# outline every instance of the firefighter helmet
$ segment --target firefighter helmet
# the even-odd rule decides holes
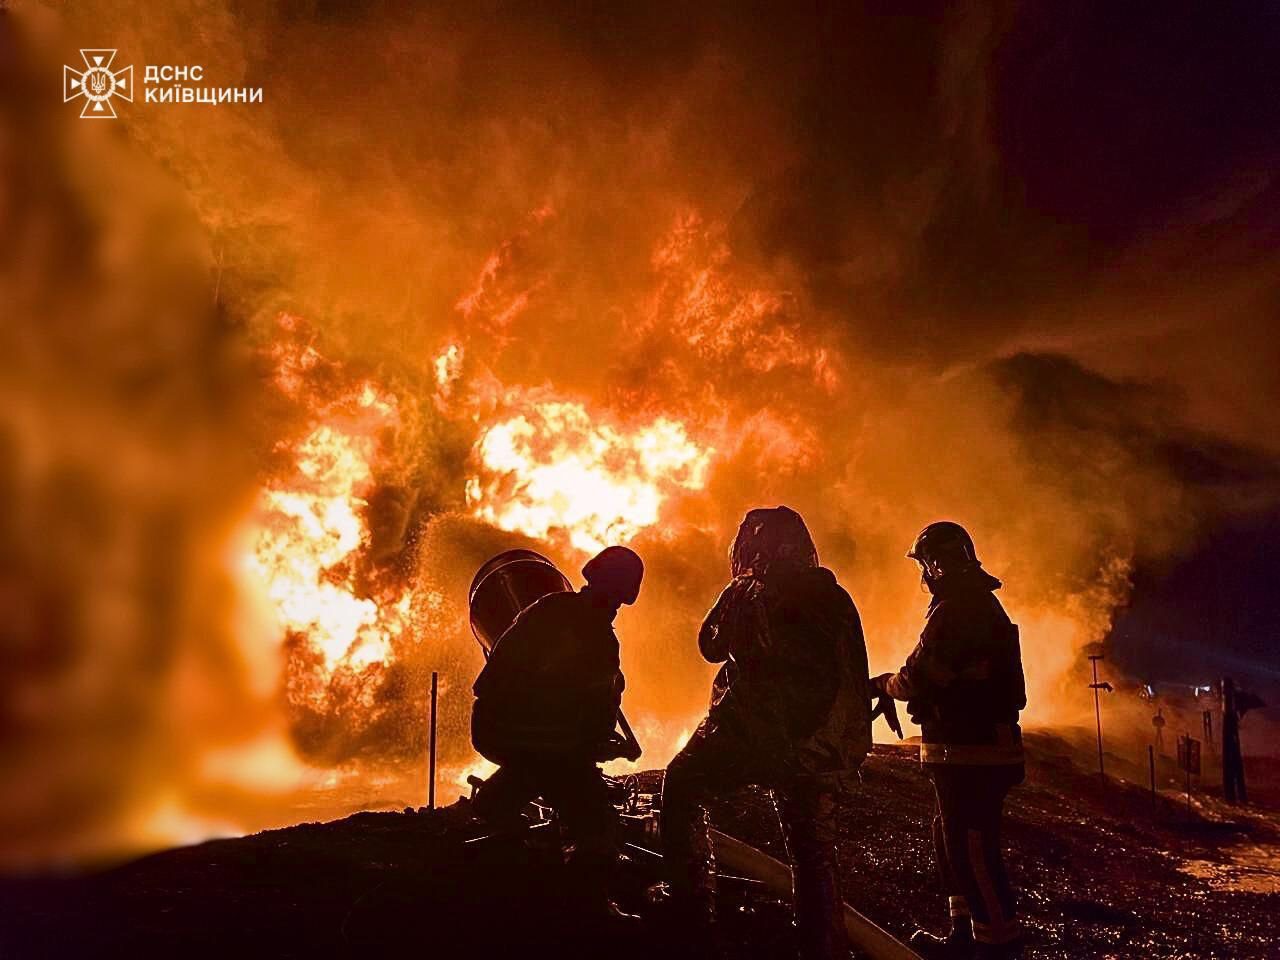
[[[730,548],[731,573],[735,577],[749,574],[763,578],[772,567],[817,567],[819,562],[815,544],[800,514],[785,505],[774,508],[759,508],[750,510],[746,515]]]
[[[624,604],[633,604],[638,597],[644,570],[642,560],[634,551],[622,546],[609,546],[588,561],[582,569],[582,574],[588,584],[600,590]]]
[[[937,580],[950,572],[960,572],[980,565],[972,538],[962,526],[952,521],[938,521],[928,525],[918,534],[906,556],[917,561],[928,579]]]

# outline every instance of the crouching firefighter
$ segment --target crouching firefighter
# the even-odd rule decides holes
[[[827,958],[847,956],[836,860],[837,811],[843,794],[870,748],[871,724],[866,649],[857,609],[831,572],[819,565],[816,549],[801,516],[787,507],[750,510],[740,527],[730,553],[732,579],[706,617],[699,634],[699,649],[707,661],[724,664],[715,678],[709,714],[666,770],[662,796],[662,833],[671,911],[689,926],[695,950],[705,956],[715,948],[713,852],[703,804],[710,799],[751,784],[772,788],[793,870],[793,898],[802,958]]]
[[[939,872],[950,903],[951,930],[944,939],[919,930],[911,939],[912,947],[928,958],[1008,958],[1021,956],[1022,930],[1015,916],[1015,900],[1002,857],[999,831],[1006,792],[1024,779],[1024,764],[1018,716],[1027,702],[1017,631],[994,594],[1002,583],[983,570],[970,536],[960,525],[946,521],[930,524],[919,534],[907,555],[921,566],[923,583],[932,595],[920,640],[899,672],[873,678],[873,690],[905,701],[912,720],[922,726],[921,762],[935,789],[938,812],[932,826]]]
[[[476,814],[495,822],[516,819],[525,803],[540,795],[555,809],[572,846],[569,861],[571,896],[580,908],[603,917],[618,913],[608,898],[609,880],[617,858],[616,817],[598,763],[619,757],[624,750],[614,732],[624,686],[614,621],[621,605],[635,603],[644,573],[641,560],[632,550],[614,545],[590,560],[581,571],[587,584],[578,592],[551,592],[525,609],[501,636],[473,688],[472,741],[479,753],[500,767],[475,795]]]

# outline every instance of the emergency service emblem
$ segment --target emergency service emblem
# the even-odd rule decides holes
[[[80,49],[86,70],[80,71],[68,65],[64,66],[64,103],[82,96],[85,100],[80,118],[116,118],[116,113],[111,101],[114,96],[132,103],[133,97],[133,69],[132,65],[112,72],[111,65],[117,53],[117,49]]]

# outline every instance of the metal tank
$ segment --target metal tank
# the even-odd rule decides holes
[[[511,549],[496,555],[481,566],[473,579],[469,593],[470,628],[487,658],[502,635],[521,612],[538,600],[552,593],[572,591],[572,585],[547,557],[527,549]]]

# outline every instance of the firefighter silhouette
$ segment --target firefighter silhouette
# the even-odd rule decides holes
[[[636,602],[643,576],[643,563],[632,550],[614,545],[587,562],[582,572],[587,584],[577,593],[565,590],[549,593],[523,610],[497,642],[473,689],[472,741],[477,751],[500,767],[475,794],[476,814],[496,822],[513,819],[527,802],[541,795],[555,809],[571,843],[571,885],[588,910],[616,913],[606,894],[616,858],[616,818],[599,763],[622,755],[624,749],[614,732],[625,681],[620,668],[619,643],[612,624],[621,606]]]
[[[1003,802],[1009,790],[1024,779],[1024,764],[1018,714],[1027,705],[1018,634],[994,593],[1002,584],[983,570],[968,532],[954,522],[931,523],[919,534],[907,555],[919,564],[923,581],[932,595],[919,642],[898,672],[873,678],[873,689],[907,701],[909,714],[922,728],[921,761],[935,788],[938,811],[933,823],[933,836],[940,875],[948,896],[952,928],[945,938],[918,930],[910,942],[926,958],[1007,958],[1021,956],[1022,931],[1015,914],[1014,894],[1003,863],[1000,835]]]
[[[731,580],[705,618],[698,637],[700,651],[709,662],[724,664],[715,678],[709,714],[667,769],[662,794],[662,832],[672,911],[695,933],[691,956],[715,954],[715,878],[704,802],[753,783],[771,789],[794,870],[793,897],[801,957],[822,959],[847,956],[836,857],[837,810],[847,786],[871,746],[871,721],[866,650],[857,609],[830,571],[820,566],[815,545],[799,513],[782,506],[750,511],[741,524],[730,553]]]

